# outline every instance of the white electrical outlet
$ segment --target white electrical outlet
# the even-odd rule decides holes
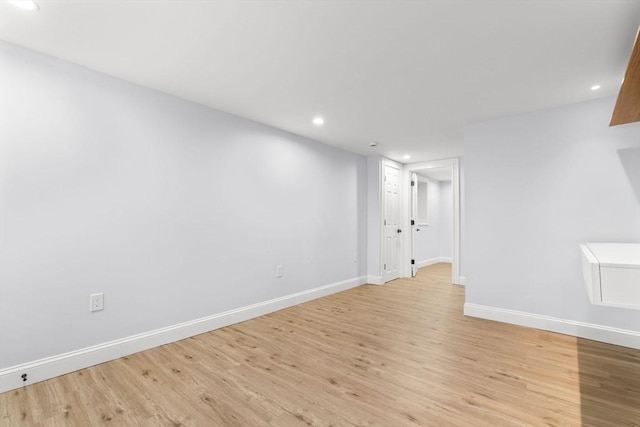
[[[91,294],[90,297],[90,310],[91,312],[103,310],[104,308],[104,294],[102,293],[98,293],[96,294]]]
[[[276,278],[279,278],[283,277],[283,266],[281,265],[277,265],[276,268]]]

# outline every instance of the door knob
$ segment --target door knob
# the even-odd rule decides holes
[[[401,229],[397,229],[397,233],[401,233],[403,231]]]

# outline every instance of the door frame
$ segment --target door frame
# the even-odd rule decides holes
[[[450,167],[452,171],[453,227],[452,264],[452,283],[464,285],[464,279],[460,275],[460,183],[459,158],[450,158],[446,159],[410,164],[404,166],[403,180],[403,189],[410,189],[411,175],[414,171],[431,168]],[[411,258],[410,233],[405,233],[404,239],[404,259],[402,277],[411,277]],[[411,198],[406,196],[407,191],[401,192],[401,199],[405,195],[403,199],[404,211],[403,218],[405,230],[410,228],[411,204]]]
[[[410,222],[409,226],[410,240],[410,249],[409,256],[411,260],[414,260],[416,249],[416,230],[419,230],[418,217],[417,213],[418,211],[417,203],[418,197],[418,176],[413,171],[409,171],[409,174],[411,182],[409,199],[410,198],[410,208],[409,214]],[[417,266],[414,261],[410,263],[410,276],[414,278],[417,274]]]

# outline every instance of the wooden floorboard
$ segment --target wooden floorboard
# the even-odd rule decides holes
[[[83,426],[106,425],[131,426],[414,426],[496,426],[547,425],[640,426],[640,351],[557,334],[463,316],[464,288],[451,284],[450,264],[438,264],[422,269],[415,279],[399,279],[382,286],[366,285],[242,323],[126,357],[0,395],[0,426]]]

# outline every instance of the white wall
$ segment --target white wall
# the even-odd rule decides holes
[[[427,204],[429,223],[427,226],[420,226],[420,231],[416,233],[415,249],[416,249],[415,257],[416,261],[419,266],[424,265],[426,261],[431,263],[435,260],[442,258],[452,258],[453,228],[453,198],[451,181],[440,181],[419,177],[419,180],[426,181],[428,186],[427,195]]]
[[[452,248],[453,244],[453,194],[451,181],[439,181],[440,189],[440,223],[438,240],[439,242],[439,257],[452,258],[453,250]]]
[[[560,108],[493,120],[468,126],[465,130],[465,177],[466,215],[464,253],[464,265],[467,284],[466,302],[634,331],[640,331],[640,311],[596,306],[589,303],[581,275],[578,244],[584,242],[640,242],[640,124],[608,127],[615,99],[607,98]]]
[[[459,227],[459,272],[462,281],[466,280],[466,269],[465,261],[466,228],[466,191],[465,168],[464,157],[458,158],[459,164],[459,216],[460,220]]]
[[[0,330],[0,368],[28,362],[359,276],[366,274],[366,158],[222,113],[4,43],[0,50],[1,235]],[[105,292],[105,311],[89,313],[89,293]],[[284,278],[275,279],[275,265],[284,265]]]
[[[420,231],[415,233],[415,252],[414,256],[418,266],[422,266],[424,262],[438,258],[440,253],[439,231],[441,206],[440,195],[440,189],[439,182],[435,180],[419,177],[419,181],[426,182],[427,186],[427,199],[428,225],[419,225]]]
[[[370,281],[377,282],[382,280],[381,261],[381,199],[380,195],[381,191],[381,164],[382,158],[378,155],[367,156],[367,273],[370,277]]]

